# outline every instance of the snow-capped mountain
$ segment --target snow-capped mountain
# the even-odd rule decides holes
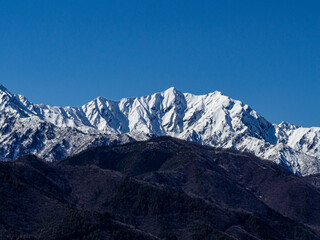
[[[320,128],[303,128],[284,122],[278,125],[270,123],[247,105],[223,95],[217,91],[204,95],[195,95],[188,93],[182,93],[174,88],[147,96],[131,98],[124,98],[119,101],[114,101],[99,97],[80,107],[63,107],[33,104],[23,96],[10,93],[5,87],[0,86],[0,154],[4,157],[11,159],[28,153],[32,153],[50,160],[56,160],[73,154],[92,146],[122,143],[134,140],[143,140],[153,136],[167,135],[208,145],[251,152],[260,157],[265,158],[286,166],[295,173],[305,175],[320,173]]]

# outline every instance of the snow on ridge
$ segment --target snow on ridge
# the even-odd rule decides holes
[[[291,171],[301,175],[320,173],[320,128],[305,128],[283,122],[278,125],[269,122],[246,104],[228,97],[217,91],[203,95],[196,95],[189,93],[182,93],[173,87],[164,91],[140,97],[123,98],[118,101],[109,100],[103,97],[99,97],[79,107],[62,107],[31,103],[24,96],[11,94],[6,88],[0,85],[0,141],[2,145],[1,151],[3,156],[12,158],[15,150],[17,154],[29,152],[26,146],[30,146],[30,152],[42,157],[49,156],[52,161],[82,150],[89,146],[89,140],[97,145],[110,144],[109,138],[118,139],[119,143],[129,141],[133,139],[146,139],[151,136],[168,135],[208,145],[236,149],[253,153],[258,156],[286,165]],[[78,131],[73,137],[65,132],[74,129]],[[48,129],[52,129],[54,137],[44,134]],[[34,137],[33,141],[38,143],[27,143],[30,134]],[[32,122],[24,122],[19,118],[31,118]],[[7,123],[11,121],[14,126],[11,130]],[[14,151],[7,146],[10,144],[16,147]],[[10,133],[11,138],[7,138]]]

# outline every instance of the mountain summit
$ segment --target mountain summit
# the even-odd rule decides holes
[[[54,161],[79,152],[91,146],[115,144],[136,140],[144,140],[154,136],[167,135],[207,145],[250,152],[262,158],[270,160],[285,166],[293,172],[299,175],[306,175],[320,173],[320,128],[305,128],[292,125],[284,122],[278,125],[269,122],[246,104],[228,97],[217,91],[204,95],[196,95],[189,93],[183,93],[172,87],[162,92],[140,97],[124,98],[118,101],[114,101],[99,97],[80,107],[64,107],[34,104],[28,101],[24,96],[12,94],[1,84],[0,91],[0,154],[4,157],[11,159],[30,153],[35,154],[50,161]]]

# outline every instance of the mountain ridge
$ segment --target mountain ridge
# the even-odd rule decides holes
[[[79,131],[79,135],[86,136],[87,139],[78,144],[76,140],[69,138],[57,139],[55,146],[47,150],[45,155],[43,149],[35,149],[32,153],[52,161],[77,153],[89,146],[94,146],[108,144],[109,138],[120,139],[118,143],[125,143],[129,139],[144,140],[154,136],[167,135],[212,146],[227,148],[250,152],[262,158],[267,159],[286,166],[294,173],[304,175],[320,173],[320,128],[303,128],[288,123],[272,124],[246,104],[228,97],[217,91],[203,95],[196,95],[189,93],[183,93],[173,87],[164,91],[140,97],[123,98],[117,101],[109,100],[103,97],[99,97],[79,107],[62,107],[31,103],[24,96],[11,94],[3,85],[0,90],[1,129],[6,129],[7,119],[11,116],[21,122],[31,118],[33,123],[17,124],[18,132],[14,131],[7,133],[0,134],[0,142],[2,146],[0,153],[3,157],[12,158],[21,156],[20,152],[25,154],[27,150],[21,151],[17,143],[15,149],[8,150],[9,140],[13,141],[17,134],[24,140],[29,135],[28,131],[35,132],[39,131],[39,127],[31,128],[45,123],[59,133],[71,129]],[[45,145],[48,136],[35,136],[40,145]],[[93,140],[89,136],[94,136],[103,139],[95,145],[91,145],[87,142]],[[61,144],[64,140],[69,146],[78,145],[71,150]],[[60,154],[57,150],[52,151],[54,147],[62,149]]]
[[[258,158],[251,154],[228,149],[216,148],[166,136],[162,136],[143,141],[135,142],[114,146],[104,146],[91,148],[73,156],[51,163],[30,154],[9,162],[0,162],[0,212],[0,228],[4,237],[9,238],[13,236],[30,236],[30,239],[167,239],[228,239],[232,240],[265,239],[295,239],[303,240],[320,239],[320,191],[311,179],[294,175],[285,167]]]

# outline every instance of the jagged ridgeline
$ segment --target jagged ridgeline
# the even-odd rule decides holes
[[[247,105],[223,95],[217,91],[204,95],[195,95],[188,93],[182,93],[173,87],[165,91],[142,97],[124,98],[118,101],[114,101],[99,97],[80,107],[62,107],[34,104],[30,102],[23,96],[10,93],[5,87],[0,86],[0,144],[0,155],[8,159],[13,159],[26,154],[34,154],[48,161],[55,161],[74,154],[93,146],[110,145],[119,144],[137,140],[145,140],[151,137],[167,135],[207,145],[250,152],[262,158],[270,160],[285,166],[291,171],[300,175],[307,175],[320,173],[320,128],[303,128],[284,122],[278,125],[270,123]]]

